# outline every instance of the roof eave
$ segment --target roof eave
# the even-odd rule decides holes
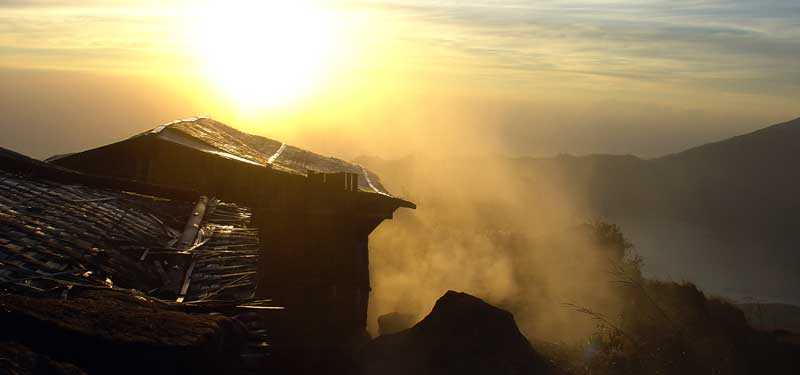
[[[418,206],[414,203],[400,198],[393,197],[395,198],[393,198],[396,203],[398,207],[407,208],[416,210]]]

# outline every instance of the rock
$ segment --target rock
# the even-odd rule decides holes
[[[553,367],[535,351],[528,341],[520,332],[511,313],[488,304],[480,299],[464,293],[449,291],[438,300],[430,314],[411,329],[379,337],[366,345],[361,354],[362,371],[367,375],[418,374],[490,374],[494,375],[513,374],[549,374],[554,372]]]

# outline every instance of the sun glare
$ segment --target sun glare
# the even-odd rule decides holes
[[[199,17],[192,17],[189,36],[198,64],[210,83],[236,104],[243,108],[260,109],[288,104],[300,99],[322,84],[334,59],[336,37],[330,14],[320,6],[308,1],[227,1],[211,0],[197,10]]]

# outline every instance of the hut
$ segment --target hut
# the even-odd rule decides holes
[[[352,332],[365,329],[370,288],[368,235],[384,220],[391,219],[395,210],[401,207],[415,208],[415,204],[388,194],[376,175],[361,166],[311,152],[267,138],[242,132],[207,117],[197,117],[165,124],[122,141],[82,152],[52,157],[46,161],[52,164],[89,174],[179,189],[188,189],[229,202],[252,208],[254,225],[260,229],[260,253],[257,274],[256,296],[270,298],[277,304],[284,306],[295,316],[320,327]]]

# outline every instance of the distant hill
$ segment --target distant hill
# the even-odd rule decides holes
[[[651,161],[663,181],[671,181],[676,197],[698,205],[683,212],[695,221],[726,232],[736,227],[742,231],[726,233],[745,240],[769,241],[770,246],[792,247],[799,243],[789,233],[800,233],[800,169],[796,165],[800,151],[800,118],[723,141],[705,145]]]
[[[535,203],[554,199],[545,192],[558,191],[569,197],[582,209],[581,216],[601,218],[619,224],[645,258],[645,271],[649,276],[666,279],[694,281],[709,292],[736,299],[751,297],[777,302],[800,303],[800,224],[800,129],[800,118],[753,132],[655,159],[643,159],[629,155],[558,156],[553,158],[501,158],[477,160],[449,160],[439,166],[450,171],[457,165],[477,171],[488,168],[508,170],[513,177],[526,187],[518,198],[521,204],[531,204],[531,215],[536,215]],[[363,158],[361,161],[381,174],[389,187],[398,191],[409,190],[411,194],[424,194],[424,186],[407,186],[422,163],[412,158],[394,161]],[[420,207],[431,202],[435,197],[421,198]],[[425,169],[438,164],[425,160]]]
[[[646,255],[646,262],[654,266],[656,276],[674,277],[698,281],[712,291],[735,298],[750,296],[771,300],[799,302],[800,294],[796,287],[800,282],[800,193],[800,170],[796,163],[800,153],[800,118],[722,141],[701,146],[679,153],[652,160],[633,162],[623,166],[613,158],[588,158],[577,164],[594,165],[595,174],[588,180],[576,180],[584,183],[592,212],[621,224]],[[565,166],[566,173],[576,174],[575,167]]]

